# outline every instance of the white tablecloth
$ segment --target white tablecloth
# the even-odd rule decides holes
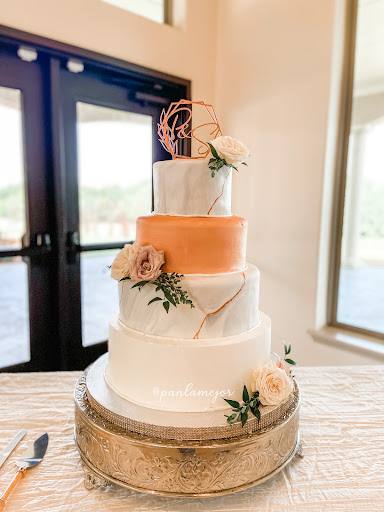
[[[9,512],[120,511],[182,512],[187,511],[265,511],[281,512],[298,511],[312,512],[323,511],[384,511],[384,367],[365,367],[299,368],[294,371],[302,390],[301,429],[305,458],[295,460],[273,479],[261,485],[233,495],[204,499],[187,499],[155,497],[137,493],[116,486],[88,491],[83,484],[83,473],[73,439],[73,389],[80,372],[19,374],[0,374],[0,450],[21,427],[29,430],[27,435],[0,470],[0,490],[4,489],[14,473],[16,460],[29,442],[44,432],[49,432],[50,441],[47,453],[41,464],[27,472],[4,509]]]

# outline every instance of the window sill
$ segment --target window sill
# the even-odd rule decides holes
[[[384,344],[374,337],[360,335],[353,332],[335,327],[327,326],[317,330],[308,330],[309,333],[316,342],[324,343],[346,349],[372,356],[372,355],[384,359]]]

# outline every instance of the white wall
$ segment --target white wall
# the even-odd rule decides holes
[[[372,358],[314,342],[306,331],[316,326],[316,303],[321,212],[327,125],[332,59],[332,46],[335,0],[175,0],[180,8],[185,2],[187,23],[184,29],[160,25],[96,0],[1,0],[0,23],[129,61],[192,80],[192,99],[201,99],[214,104],[224,131],[248,144],[253,154],[248,168],[243,167],[240,174],[234,177],[234,212],[248,218],[249,224],[248,259],[259,267],[261,272],[261,307],[273,320],[273,348],[280,351],[279,337],[292,342],[297,359],[303,364],[360,364],[376,362]]]
[[[303,364],[362,364],[375,362],[373,358],[314,342],[307,331],[316,326],[316,301],[318,281],[319,247],[328,111],[332,62],[333,29],[335,10],[335,0],[219,0],[219,12],[216,93],[216,109],[224,131],[246,143],[250,148],[252,157],[248,168],[243,168],[234,181],[234,211],[249,220],[248,260],[258,266],[261,272],[261,308],[272,318],[273,348],[281,351],[280,338],[292,342],[297,359]]]

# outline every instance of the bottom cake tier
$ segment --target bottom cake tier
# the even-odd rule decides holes
[[[241,396],[244,383],[248,388],[250,384],[253,368],[266,364],[270,357],[271,321],[265,314],[260,312],[260,321],[257,327],[242,334],[223,338],[205,339],[179,339],[148,335],[128,328],[121,323],[116,315],[111,319],[109,341],[109,360],[105,374],[108,385],[120,396],[136,404],[158,410],[188,412],[200,412],[228,409],[225,399],[237,399]]]

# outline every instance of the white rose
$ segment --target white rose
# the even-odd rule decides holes
[[[293,391],[293,380],[284,370],[280,368],[273,362],[269,361],[266,365],[257,367],[253,372],[251,387],[252,392],[259,391],[259,399],[262,405],[278,405],[284,402],[290,395]]]
[[[244,162],[245,157],[249,156],[249,151],[245,145],[239,141],[229,136],[221,136],[209,142],[211,143],[216,150],[220,158],[225,160],[229,164],[233,164],[240,163]]]
[[[134,255],[140,250],[140,246],[136,241],[132,244],[127,244],[120,250],[111,266],[111,277],[116,280],[120,281],[122,278],[130,276],[129,262],[132,260]]]

